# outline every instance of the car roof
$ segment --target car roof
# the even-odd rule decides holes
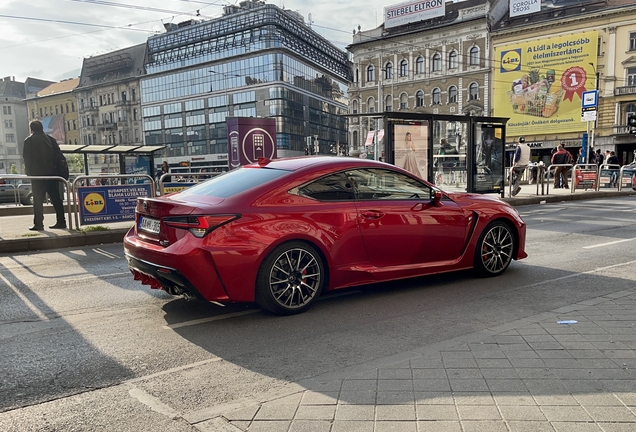
[[[335,164],[343,169],[351,167],[372,167],[387,166],[384,163],[370,160],[348,157],[326,156],[301,156],[297,157],[290,157],[277,159],[246,165],[243,167],[250,168],[268,168],[295,171],[305,168],[310,167],[318,169],[328,166],[333,167]]]

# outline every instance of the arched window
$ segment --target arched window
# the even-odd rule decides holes
[[[408,76],[408,61],[405,59],[403,59],[400,63],[400,76],[403,77]]]
[[[469,100],[478,100],[479,98],[479,88],[477,83],[471,83],[469,87]]]
[[[369,82],[374,82],[375,80],[375,76],[374,67],[373,65],[369,65],[367,68],[366,81]]]
[[[458,55],[456,51],[452,51],[449,53],[448,60],[448,68],[451,69],[456,69],[458,66]]]
[[[400,109],[408,109],[408,96],[406,93],[402,93],[400,96]]]
[[[420,90],[419,89],[416,93],[416,107],[420,107],[424,106],[424,92]]]
[[[438,88],[434,88],[432,92],[432,101],[433,105],[437,105],[441,104],[441,90]]]
[[[476,46],[474,46],[470,49],[469,54],[469,65],[473,66],[478,65],[479,65],[479,48]]]
[[[369,97],[367,101],[367,112],[372,113],[376,111],[375,106],[375,100],[373,97]]]
[[[392,95],[387,95],[385,99],[385,111],[392,111]]]
[[[358,148],[358,131],[353,131],[352,138],[353,148],[356,149]]]
[[[416,62],[415,73],[418,74],[423,74],[424,72],[424,61],[423,57],[419,56],[418,58],[417,56]]]
[[[353,114],[359,113],[358,112],[358,101],[355,99],[354,98],[352,105],[352,110]]]
[[[391,62],[387,62],[385,66],[385,79],[392,79],[393,77],[393,71],[392,64]]]
[[[437,72],[441,71],[441,56],[439,53],[435,53],[432,58],[432,70],[433,72]]]
[[[450,86],[448,90],[448,102],[451,103],[456,103],[457,101],[457,87],[455,86]]]

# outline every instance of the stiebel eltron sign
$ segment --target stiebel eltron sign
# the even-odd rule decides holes
[[[385,19],[384,24],[385,28],[394,27],[410,23],[422,21],[445,15],[445,0],[421,0],[419,1],[409,1],[390,6],[384,8],[384,13]]]

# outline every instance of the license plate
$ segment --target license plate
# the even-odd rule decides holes
[[[140,219],[139,226],[140,229],[149,232],[156,234],[158,234],[160,230],[160,221],[155,219],[145,217],[141,217]]]

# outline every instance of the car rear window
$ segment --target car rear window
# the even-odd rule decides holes
[[[180,195],[213,196],[223,198],[227,198],[243,192],[268,182],[276,179],[290,172],[285,170],[266,168],[239,168],[215,177],[212,179],[196,185],[179,192]]]

